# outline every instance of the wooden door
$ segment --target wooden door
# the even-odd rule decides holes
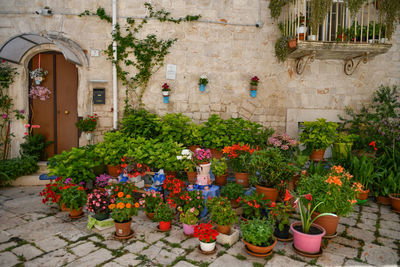
[[[46,140],[55,142],[46,149],[47,158],[78,145],[78,131],[75,125],[78,119],[77,114],[77,99],[78,73],[75,65],[65,60],[64,56],[60,53],[49,52],[40,54],[40,67],[48,71],[46,78],[40,85],[46,87],[51,91],[50,98],[44,101],[37,99],[30,99],[31,107],[31,116],[30,118],[31,124],[40,125],[40,128],[34,130],[34,134],[41,133],[46,137]],[[29,68],[31,70],[38,68],[39,56],[38,54],[31,60]],[[30,81],[30,87],[33,85]]]

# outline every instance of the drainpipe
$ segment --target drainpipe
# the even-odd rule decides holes
[[[114,40],[112,44],[113,48],[113,61],[114,61],[112,70],[113,82],[113,128],[117,130],[118,124],[118,90],[118,85],[117,70],[115,62],[117,61],[117,44]],[[113,33],[115,32],[117,21],[117,0],[112,0],[112,25]]]

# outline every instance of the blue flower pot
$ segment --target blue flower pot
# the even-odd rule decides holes
[[[169,102],[169,96],[163,96],[163,102],[166,104],[170,103]]]
[[[200,91],[202,92],[206,91],[205,90],[206,85],[202,84],[200,84]]]
[[[257,90],[250,90],[250,94],[252,98],[255,98],[257,95]]]

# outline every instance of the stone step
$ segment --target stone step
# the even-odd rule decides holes
[[[39,177],[42,173],[39,172],[34,174],[19,177],[15,180],[13,181],[12,185],[15,186],[29,186],[44,185],[49,183],[49,181],[47,180],[40,180]]]
[[[47,165],[48,161],[40,161],[36,164],[38,164],[39,168],[38,172],[43,173],[47,173],[48,171]]]

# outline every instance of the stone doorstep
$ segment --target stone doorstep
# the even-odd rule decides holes
[[[218,243],[222,245],[227,244],[230,246],[231,246],[236,243],[239,239],[239,231],[240,230],[231,228],[231,232],[230,235],[223,234],[221,233],[218,235],[216,240],[217,242]]]
[[[35,173],[35,174],[18,177],[17,179],[13,181],[12,186],[32,186],[45,185],[49,183],[49,181],[47,180],[40,180],[39,177],[41,173]]]

